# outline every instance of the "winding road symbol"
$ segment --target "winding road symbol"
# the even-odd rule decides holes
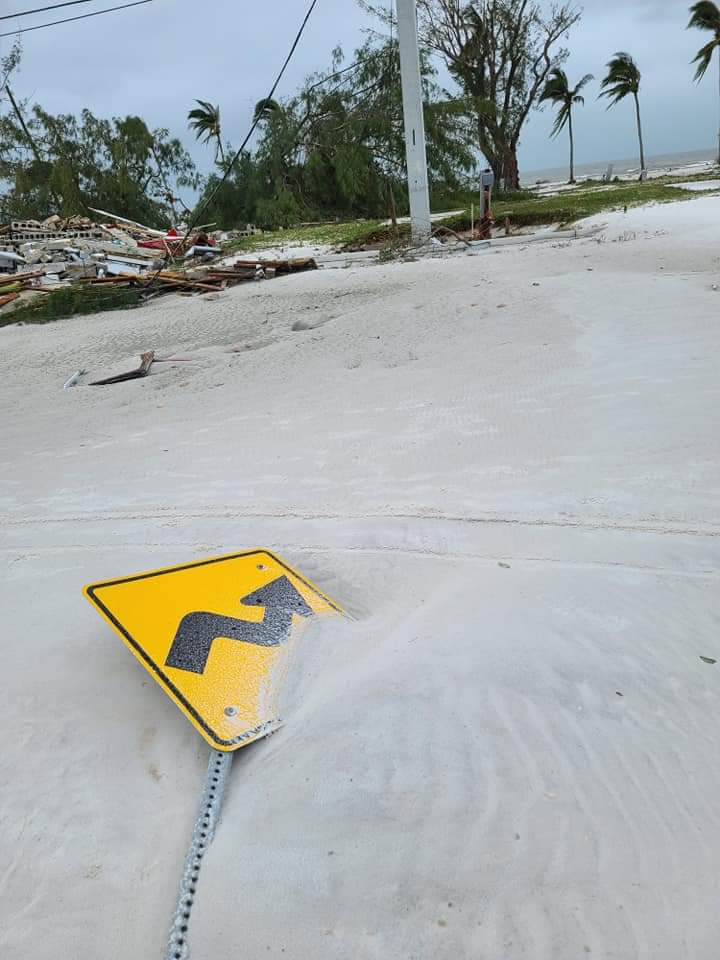
[[[286,576],[282,576],[241,599],[242,606],[265,608],[263,620],[258,623],[203,611],[193,612],[184,616],[179,625],[164,666],[202,675],[205,671],[214,641],[221,638],[267,647],[280,646],[288,641],[294,616],[308,617],[313,616],[313,611]]]

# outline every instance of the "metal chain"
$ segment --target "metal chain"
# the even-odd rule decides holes
[[[191,844],[186,858],[177,906],[169,937],[165,960],[188,960],[190,954],[188,934],[191,913],[194,902],[202,860],[213,838],[218,821],[224,792],[232,764],[233,754],[216,751],[212,751],[204,784],[200,809],[194,828]]]

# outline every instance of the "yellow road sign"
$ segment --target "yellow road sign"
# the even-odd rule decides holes
[[[84,592],[133,653],[215,750],[232,751],[267,734],[278,725],[277,698],[287,664],[290,641],[309,618],[342,612],[319,589],[268,551],[257,550],[129,576],[87,586]]]

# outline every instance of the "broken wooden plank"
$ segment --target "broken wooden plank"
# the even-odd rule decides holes
[[[124,223],[141,230],[152,236],[165,237],[167,231],[159,230],[151,228],[130,219],[118,216],[109,212],[95,208],[87,208],[94,212],[110,218],[113,222]]]
[[[160,272],[151,279],[167,284],[171,284],[189,287],[202,291],[211,292],[215,292],[219,289],[217,285],[213,285],[186,278],[182,275],[178,275],[166,272]]]
[[[43,276],[45,271],[41,269],[30,272],[9,274],[0,276],[0,288],[9,284],[18,282],[22,282]]]
[[[244,270],[214,269],[206,272],[204,277],[211,279],[233,279],[240,281],[254,279],[256,275],[256,270]]]
[[[139,367],[131,371],[91,383],[90,385],[109,385],[140,378],[147,376],[154,360],[154,351],[149,351],[141,354],[141,362]]]
[[[233,269],[256,269],[257,267],[274,269],[278,273],[288,273],[319,269],[317,263],[313,258],[294,258],[296,259],[272,260],[238,260],[233,265]]]

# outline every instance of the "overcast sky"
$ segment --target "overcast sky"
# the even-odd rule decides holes
[[[23,65],[14,83],[18,94],[36,100],[51,112],[77,112],[86,106],[99,116],[140,114],[153,126],[165,126],[183,139],[204,170],[212,163],[212,149],[197,145],[187,130],[186,115],[196,97],[220,104],[225,137],[237,145],[247,130],[254,103],[263,96],[282,62],[307,7],[308,0],[266,0],[262,3],[243,0],[154,0],[146,5],[23,35]],[[587,106],[576,113],[576,162],[634,157],[638,148],[632,104],[626,101],[609,112],[595,98],[605,62],[618,49],[630,51],[643,69],[642,100],[647,155],[710,148],[718,141],[718,59],[702,84],[694,85],[690,60],[709,36],[686,29],[689,3],[684,0],[585,0],[583,19],[567,40],[571,55],[566,68],[573,83],[588,71],[598,78],[588,89]],[[349,55],[370,23],[353,0],[320,0],[278,95],[289,95],[306,75],[328,64],[331,50],[339,42]],[[564,165],[567,159],[566,135],[550,142],[551,112],[533,112],[523,136],[520,157],[522,171]],[[0,22],[1,32],[111,5],[123,0],[95,0],[87,5]],[[0,0],[0,10],[8,13],[45,5],[31,0]],[[13,38],[0,39],[0,55],[8,52]]]

